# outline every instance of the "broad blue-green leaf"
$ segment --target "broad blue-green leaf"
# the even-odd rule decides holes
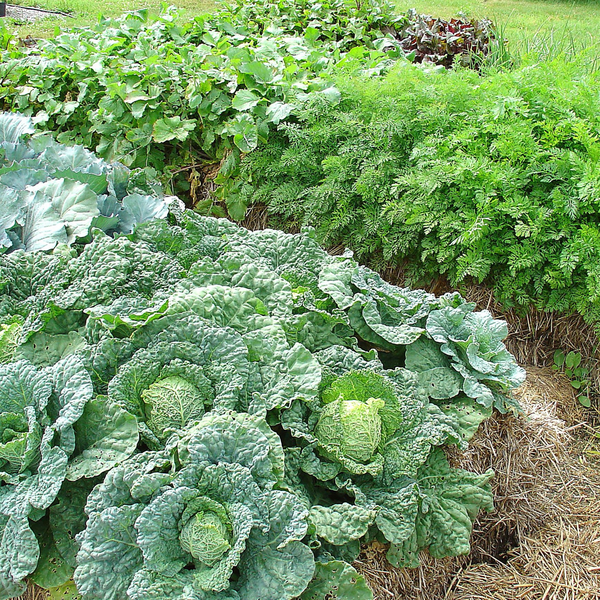
[[[497,385],[506,390],[518,386],[524,381],[525,371],[520,368],[502,341],[507,335],[507,327],[505,322],[493,319],[488,311],[472,312],[472,305],[463,305],[456,308],[446,307],[432,312],[427,319],[427,330],[433,339],[440,344],[442,352],[450,358],[453,368],[464,378],[463,391],[470,397],[475,398],[485,407],[493,406],[494,396],[488,384]]]
[[[35,474],[27,478],[15,488],[16,498],[10,502],[15,508],[19,507],[21,510],[29,506],[35,509],[47,509],[55,499],[65,478],[68,458],[64,451],[58,447],[48,448],[47,443],[43,438],[41,446],[42,459]],[[7,506],[2,509],[6,512]]]
[[[376,511],[375,523],[387,541],[400,544],[410,537],[415,532],[415,523],[418,511],[418,493],[415,480],[405,477],[395,480],[392,484],[380,485],[374,484],[365,489],[365,499],[368,505]]]
[[[458,424],[458,431],[464,441],[469,441],[477,431],[481,423],[492,416],[492,407],[484,407],[474,399],[461,395],[446,402],[439,403],[440,409],[447,415],[453,417]]]
[[[23,191],[29,186],[33,186],[48,179],[49,175],[46,171],[39,169],[29,169],[23,168],[15,171],[10,171],[0,175],[0,183],[9,188],[13,188],[14,191]],[[6,198],[5,194],[6,190],[2,187],[3,199]]]
[[[24,220],[22,232],[19,241],[23,244],[23,248],[29,251],[46,250],[52,250],[58,243],[68,243],[68,235],[65,222],[60,217],[47,198],[44,194],[38,193],[30,199],[24,214]]]
[[[219,592],[206,592],[195,588],[193,572],[185,571],[171,578],[149,570],[140,570],[136,574],[127,592],[127,597],[132,600],[163,600],[167,598],[171,600],[242,600],[235,590],[230,589]]]
[[[23,594],[27,586],[24,580],[36,567],[40,553],[38,543],[34,534],[29,527],[28,518],[21,516],[8,516],[0,513],[0,596],[5,599]]]
[[[18,347],[15,357],[26,359],[36,366],[51,366],[66,357],[84,348],[85,344],[85,340],[79,332],[72,331],[67,334],[58,334],[54,335],[43,332],[39,332],[30,337],[28,341]]]
[[[115,404],[108,402],[107,399],[99,396],[87,403],[81,417],[74,426],[76,439],[76,445],[75,456],[70,460],[67,470],[67,479],[72,481],[84,477],[88,478],[97,476],[111,468],[131,455],[135,451],[139,438],[137,420],[134,416]]]
[[[313,576],[315,567],[312,551],[305,545],[300,542],[292,542],[280,551],[269,547],[262,548],[260,552],[248,552],[240,566],[241,576],[238,589],[240,596],[246,600],[290,600],[301,594],[306,588]]]
[[[14,144],[18,143],[25,135],[33,133],[35,131],[30,118],[23,115],[7,113],[2,113],[0,116],[0,143],[6,142]]]
[[[430,398],[441,400],[455,397],[462,389],[463,378],[455,371],[448,367],[439,366],[419,373],[419,382]]]
[[[83,413],[86,404],[92,397],[94,391],[90,375],[86,371],[82,360],[76,355],[70,354],[56,363],[53,367],[47,368],[51,375],[55,392],[48,405],[49,413],[53,415],[53,428],[59,432],[76,422]]]
[[[375,521],[376,511],[346,503],[339,503],[329,507],[318,505],[311,507],[309,515],[309,520],[317,536],[334,545],[343,545],[351,541],[359,539],[365,535],[369,527]]]
[[[135,225],[157,219],[167,218],[168,208],[164,200],[154,196],[135,194],[131,194],[122,199],[123,212],[120,215],[120,229],[122,232],[129,233],[134,229]]]
[[[19,361],[11,364],[0,365],[0,378],[2,382],[0,389],[0,412],[7,412],[18,413],[28,406],[34,407],[37,412],[45,410],[52,391],[52,379],[43,371],[36,368],[27,361]]]
[[[39,203],[49,199],[56,220],[60,220],[65,224],[68,242],[72,243],[76,237],[83,237],[87,235],[92,219],[99,214],[97,203],[97,195],[89,186],[72,180],[56,179],[32,186],[31,191],[34,195],[30,202]],[[38,223],[37,227],[46,225]]]
[[[229,327],[243,334],[252,331],[260,330],[273,324],[273,320],[268,315],[263,303],[256,296],[253,291],[245,288],[232,288],[216,285],[186,289],[172,295],[169,300],[168,314],[173,314],[190,312],[206,319],[221,327]]]
[[[142,567],[143,561],[142,552],[135,543],[135,533],[134,524],[145,505],[133,504],[106,508],[103,512],[90,515],[86,528],[78,538],[81,545],[77,558],[78,565],[75,571],[74,579],[78,589],[85,598],[100,600],[122,600],[136,572]]]
[[[179,456],[183,464],[225,464],[239,465],[248,468],[257,481],[274,481],[283,474],[283,450],[278,436],[273,436],[263,420],[257,417],[241,414],[229,414],[223,415],[207,414],[198,424],[187,432],[179,444]]]
[[[427,463],[418,474],[419,512],[417,516],[415,533],[402,544],[393,544],[387,558],[397,566],[413,566],[418,563],[418,551],[426,548],[434,558],[467,554],[471,551],[469,541],[474,520],[481,508],[488,511],[493,510],[493,500],[489,480],[494,476],[491,470],[481,475],[450,467],[442,450],[438,449],[432,453]]]
[[[304,544],[297,540],[302,539],[306,532],[306,508],[293,494],[281,491],[275,491],[268,495],[270,519],[270,528],[268,533],[262,533],[255,529],[251,534],[248,545],[239,566],[241,576],[237,588],[242,598],[249,600],[289,600],[301,594],[312,578],[315,569],[312,551]]]

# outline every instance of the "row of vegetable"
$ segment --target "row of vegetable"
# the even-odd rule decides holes
[[[441,70],[398,64],[382,77],[339,76],[335,82],[342,99],[336,105],[313,98],[297,108],[256,151],[245,156],[238,173],[227,181],[221,193],[237,206],[264,206],[273,224],[279,227],[315,226],[319,240],[329,246],[344,245],[379,269],[402,266],[412,287],[445,277],[453,287],[484,282],[505,307],[580,314],[590,323],[600,323],[600,239],[598,235],[600,184],[600,99],[597,94],[599,72],[586,72],[584,55],[579,60],[532,63],[510,71],[493,72],[484,77],[468,69]]]
[[[41,41],[29,48],[9,43],[0,60],[0,100],[5,110],[16,110],[34,117],[35,122],[58,134],[58,142],[83,144],[104,160],[118,160],[131,168],[150,167],[171,181],[176,193],[184,193],[195,187],[183,176],[193,174],[194,164],[228,158],[220,176],[226,179],[239,162],[240,154],[254,150],[302,99],[316,95],[336,101],[340,94],[331,83],[333,69],[362,70],[366,76],[383,71],[397,60],[422,60],[427,55],[432,60],[449,62],[471,48],[486,51],[493,36],[489,23],[438,24],[432,28],[416,16],[396,15],[393,6],[384,0],[328,0],[317,4],[303,0],[283,3],[271,0],[240,1],[183,25],[172,9],[155,18],[145,9],[118,19],[102,19],[93,27],[63,32],[54,39]],[[243,208],[229,205],[230,214],[239,217]],[[407,49],[418,41],[418,52]]]
[[[450,466],[444,447],[464,447],[491,410],[518,410],[510,392],[525,376],[505,347],[506,325],[452,293],[441,297],[394,287],[347,255],[333,257],[320,248],[312,231],[291,235],[271,230],[249,232],[226,220],[198,216],[172,200],[165,215],[150,214],[131,231],[92,227],[115,214],[91,216],[84,235],[80,209],[61,212],[51,250],[22,248],[26,228],[17,215],[4,229],[10,244],[0,263],[0,598],[21,594],[27,578],[63,597],[91,599],[281,599],[372,598],[369,588],[351,566],[363,543],[376,539],[389,545],[388,559],[397,566],[416,566],[422,549],[437,557],[468,553],[472,523],[480,509],[492,510],[491,471],[479,475]],[[90,169],[92,158],[58,166],[57,154],[81,155],[81,149],[65,149],[43,138],[42,152],[36,136],[24,142],[29,125],[12,115],[0,124],[3,190],[21,200],[53,176],[57,190],[76,184],[101,193],[81,207],[93,213],[108,202],[104,188],[125,211],[136,175],[118,167]],[[17,170],[19,148],[35,148],[36,169]],[[18,214],[27,218],[37,201],[32,201]],[[21,177],[30,183],[8,187]]]

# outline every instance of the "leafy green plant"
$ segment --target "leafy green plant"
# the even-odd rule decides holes
[[[150,167],[167,176],[173,171],[185,174],[187,166],[229,157],[229,168],[234,169],[241,153],[249,152],[265,139],[270,128],[288,115],[296,98],[312,93],[322,93],[335,99],[336,93],[321,72],[340,58],[329,45],[322,46],[320,35],[309,37],[261,34],[225,10],[211,17],[200,17],[183,26],[176,24],[171,10],[154,19],[145,9],[117,20],[103,19],[95,27],[63,33],[53,40],[40,41],[36,47],[4,57],[0,67],[0,95],[6,107],[32,115],[37,123],[57,132],[58,142],[77,142],[95,150],[100,158],[111,161],[115,159],[132,168]],[[379,52],[379,62],[388,58],[386,53]]]
[[[77,481],[83,478],[92,478],[108,470],[134,452],[138,439],[136,418],[119,409],[111,409],[100,399],[94,399],[92,381],[79,357],[71,355],[55,363],[52,367],[38,368],[25,359],[0,365],[1,394],[0,399],[0,430],[2,442],[0,446],[0,545],[2,597],[8,598],[24,592],[23,578],[33,573],[32,578],[42,585],[53,586],[56,577],[68,579],[73,573],[73,538],[67,532],[82,520],[76,516],[71,523],[61,508],[61,504],[72,502],[77,489],[65,481]],[[98,427],[100,418],[109,420]],[[53,504],[55,510],[46,511]],[[88,483],[83,488],[91,489]]]
[[[599,74],[582,75],[576,64],[559,60],[483,77],[469,70],[428,70],[403,64],[381,79],[340,76],[336,82],[343,99],[335,108],[315,99],[294,112],[265,146],[244,158],[240,175],[223,193],[237,195],[236,203],[265,205],[275,224],[284,227],[315,226],[321,242],[330,245],[347,244],[360,258],[380,267],[403,267],[412,286],[444,275],[454,287],[470,281],[485,282],[494,288],[496,298],[509,307],[525,308],[532,306],[549,311],[580,312],[589,323],[600,320],[598,256],[600,249],[597,206],[600,109],[593,93]]]
[[[228,414],[221,416],[207,416],[183,436],[175,448],[175,466],[171,467],[169,456],[148,452],[137,456],[115,469],[91,495],[86,508],[89,518],[86,528],[79,538],[81,544],[75,581],[84,598],[184,598],[188,589],[193,589],[198,597],[258,600],[289,600],[299,595],[312,579],[315,567],[312,550],[301,541],[307,532],[306,509],[294,494],[274,487],[283,477],[284,454],[280,442],[263,420],[245,415]],[[107,540],[102,553],[98,552],[98,539]],[[118,577],[112,573],[119,564]],[[234,576],[234,567],[239,573],[239,579]]]
[[[400,29],[396,26],[395,31],[391,32],[400,42],[401,47],[408,53],[412,53],[416,62],[429,62],[450,68],[458,57],[465,64],[481,61],[490,52],[491,46],[496,37],[495,28],[490,20],[460,19],[455,18],[447,20],[419,14],[412,8],[407,14],[404,24]]]
[[[340,95],[331,83],[331,66],[341,63],[346,69],[371,74],[380,72],[405,55],[398,40],[389,33],[401,31],[407,17],[395,15],[392,6],[384,1],[355,2],[347,0],[330,0],[316,5],[300,0],[283,4],[269,0],[263,0],[220,8],[214,15],[196,17],[193,22],[179,25],[171,9],[154,18],[145,9],[118,19],[103,19],[94,27],[64,32],[55,39],[40,41],[36,47],[3,54],[0,64],[0,97],[5,109],[22,111],[49,130],[56,131],[58,142],[83,144],[108,161],[117,160],[132,168],[153,168],[177,193],[191,191],[192,203],[199,201],[194,192],[202,181],[201,164],[221,162],[220,176],[224,181],[237,173],[241,155],[254,150],[305,97],[319,96],[336,103]],[[242,218],[247,207],[223,198],[232,217]]]
[[[8,51],[17,44],[17,36],[6,28],[4,20],[0,22],[0,51]]]
[[[398,566],[416,566],[422,549],[437,557],[468,553],[472,523],[478,511],[492,509],[491,472],[477,474],[450,467],[443,448],[451,444],[463,449],[492,409],[519,410],[508,394],[525,376],[503,344],[506,327],[453,293],[441,297],[391,286],[347,255],[332,257],[321,248],[310,230],[295,236],[272,230],[249,232],[226,220],[203,217],[174,206],[168,218],[137,225],[132,234],[111,237],[96,229],[90,242],[48,252],[17,250],[0,257],[0,357],[0,387],[11,400],[13,372],[62,373],[66,364],[75,365],[87,392],[76,395],[81,411],[49,409],[46,427],[68,415],[68,427],[55,441],[66,445],[63,470],[50,497],[22,518],[18,557],[8,545],[0,578],[4,599],[22,589],[25,576],[54,591],[66,585],[72,575],[82,598],[274,600],[317,597],[337,590],[339,598],[371,598],[370,590],[350,565],[364,543],[375,538],[389,545],[388,559]],[[15,485],[31,486],[44,461],[19,482],[5,475],[0,484],[0,506],[6,541],[12,539]],[[16,427],[12,408],[0,401],[6,444],[29,439],[25,425]],[[27,516],[36,524],[26,529]]]
[[[111,166],[80,146],[67,146],[56,143],[50,136],[39,136],[26,140],[34,131],[31,119],[18,114],[0,113],[0,195],[2,202],[0,209],[0,251],[28,250],[50,250],[58,244],[70,245],[78,239],[86,238],[93,226],[111,233],[130,233],[135,224],[154,218],[164,218],[168,211],[167,202],[157,185],[149,194],[136,186],[143,181],[117,162]]]
[[[579,352],[570,351],[566,354],[560,349],[555,351],[553,358],[554,362],[553,368],[562,372],[569,379],[572,386],[576,391],[580,403],[587,408],[591,407],[590,389],[591,385],[590,374],[590,370],[586,366],[582,365],[582,356]]]

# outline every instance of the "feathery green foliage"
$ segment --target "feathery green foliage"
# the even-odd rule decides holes
[[[505,306],[533,306],[550,311],[580,312],[588,321],[600,320],[600,249],[598,200],[600,188],[600,102],[596,93],[599,75],[580,73],[577,64],[558,60],[483,77],[469,70],[426,70],[403,64],[383,79],[338,78],[343,100],[334,107],[318,101],[308,102],[282,125],[269,144],[244,158],[242,174],[231,191],[240,195],[239,203],[264,203],[277,224],[315,225],[320,240],[329,245],[346,244],[362,259],[371,259],[376,266],[405,264],[413,285],[444,274],[456,286],[469,279],[488,282]]]

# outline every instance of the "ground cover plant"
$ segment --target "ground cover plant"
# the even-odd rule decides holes
[[[20,594],[27,576],[46,589],[72,590],[71,576],[82,598],[321,599],[335,591],[340,598],[371,598],[371,593],[350,565],[363,542],[375,538],[390,545],[387,557],[396,565],[415,566],[422,548],[439,557],[467,553],[472,522],[480,509],[491,510],[490,473],[477,474],[450,467],[443,448],[448,444],[463,447],[492,410],[517,410],[508,392],[525,377],[502,343],[507,327],[453,293],[442,297],[393,287],[347,255],[334,258],[321,249],[310,232],[294,235],[273,231],[248,232],[225,220],[202,217],[175,207],[167,218],[138,225],[132,234],[111,237],[96,229],[90,242],[48,252],[16,250],[0,257],[1,381],[0,510],[0,597]]]
[[[202,179],[199,168],[204,162],[227,160],[219,174],[224,180],[236,169],[241,153],[251,152],[281,120],[285,119],[296,104],[313,93],[335,101],[340,93],[331,84],[330,68],[341,63],[350,68],[376,74],[404,55],[403,40],[421,37],[419,26],[378,0],[358,4],[344,0],[334,0],[314,6],[303,0],[284,5],[262,1],[222,8],[211,16],[196,17],[192,22],[180,24],[169,10],[157,18],[142,10],[118,20],[103,19],[94,27],[66,32],[27,49],[8,42],[0,64],[0,99],[6,108],[31,115],[39,125],[56,132],[58,142],[83,144],[107,161],[118,160],[130,168],[154,168],[179,194],[189,190],[193,198]],[[467,34],[436,37],[428,42],[428,51],[436,61],[451,62],[454,55],[477,48],[484,52],[492,34],[488,26],[477,29],[469,25]],[[415,52],[407,48],[408,58],[423,60],[422,44]],[[241,219],[244,208],[228,204],[229,213]]]
[[[363,260],[370,259],[378,266],[403,264],[413,285],[445,275],[454,287],[472,280],[488,283],[504,306],[580,313],[591,323],[600,319],[598,256],[598,131],[597,73],[582,73],[577,63],[557,59],[483,77],[469,70],[434,71],[403,64],[381,79],[341,77],[336,82],[343,99],[334,106],[315,101],[294,112],[267,144],[244,158],[241,175],[224,194],[239,194],[238,204],[264,204],[280,225],[315,225],[319,239],[329,245],[346,244]]]

